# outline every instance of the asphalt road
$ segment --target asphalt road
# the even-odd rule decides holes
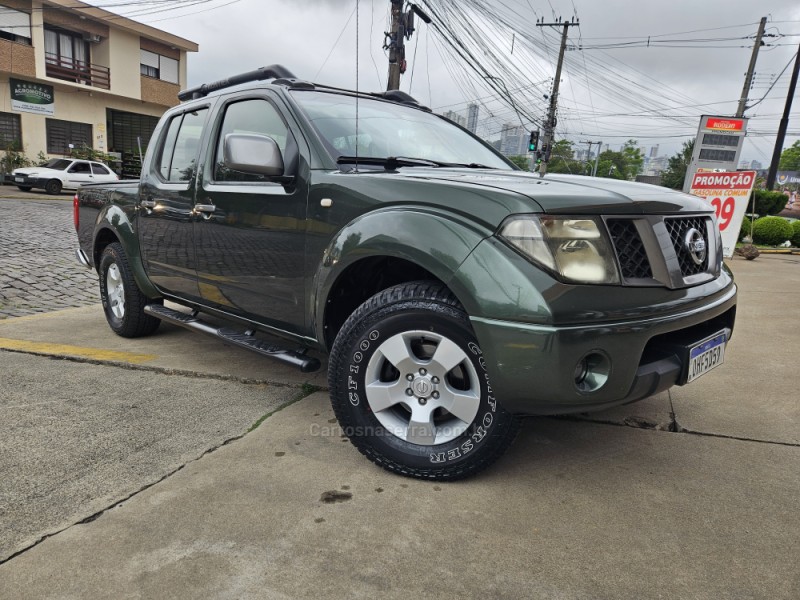
[[[485,474],[453,485],[416,481],[388,474],[368,462],[339,434],[325,392],[308,393],[325,385],[324,373],[307,375],[219,342],[168,326],[151,338],[125,341],[109,332],[99,305],[0,320],[0,598],[310,598],[327,597],[512,598],[736,598],[795,599],[800,597],[800,511],[800,410],[793,373],[796,369],[794,310],[800,286],[800,258],[766,255],[753,262],[732,261],[741,290],[736,330],[723,365],[694,383],[626,407],[569,419],[529,419],[511,452]]]

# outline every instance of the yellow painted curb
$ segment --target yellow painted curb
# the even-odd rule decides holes
[[[126,352],[68,345],[55,343],[20,340],[5,338],[0,338],[0,349],[20,351],[46,355],[65,356],[75,356],[98,361],[108,361],[123,362],[131,364],[140,364],[157,359],[157,355]]]

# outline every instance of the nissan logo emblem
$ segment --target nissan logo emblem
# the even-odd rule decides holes
[[[700,265],[705,261],[707,253],[706,243],[702,234],[696,228],[691,228],[685,233],[684,243],[690,257],[696,265]]]

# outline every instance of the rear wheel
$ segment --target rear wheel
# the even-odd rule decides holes
[[[56,179],[52,179],[47,182],[45,186],[45,191],[49,194],[53,195],[57,195],[61,193],[62,189],[62,182]]]
[[[386,469],[403,475],[427,479],[454,480],[475,474],[499,458],[517,436],[520,420],[501,408],[493,396],[482,353],[471,329],[467,315],[446,287],[436,282],[414,282],[396,286],[373,296],[351,315],[338,334],[331,353],[329,379],[333,406],[342,429],[356,447],[371,460]]]
[[[106,246],[101,255],[99,273],[101,300],[108,324],[114,332],[123,337],[138,337],[148,335],[156,331],[160,324],[160,320],[144,313],[144,307],[149,303],[154,302],[142,294],[137,285],[121,244],[116,242]]]

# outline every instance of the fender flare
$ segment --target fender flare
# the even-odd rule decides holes
[[[143,265],[137,232],[129,215],[122,207],[112,204],[108,204],[99,211],[93,235],[92,258],[96,269],[100,268],[97,253],[97,241],[103,231],[108,231],[118,239],[124,250],[138,287],[144,295],[150,298],[158,298],[162,296],[161,292],[152,284],[147,275]]]
[[[317,335],[317,339],[324,339],[324,322],[328,296],[344,272],[354,264],[366,258],[382,257],[399,258],[424,268],[447,285],[462,263],[479,243],[492,233],[459,216],[433,208],[423,207],[388,207],[370,212],[355,219],[339,230],[330,241],[323,254],[313,282],[310,304],[312,311],[312,326]]]

